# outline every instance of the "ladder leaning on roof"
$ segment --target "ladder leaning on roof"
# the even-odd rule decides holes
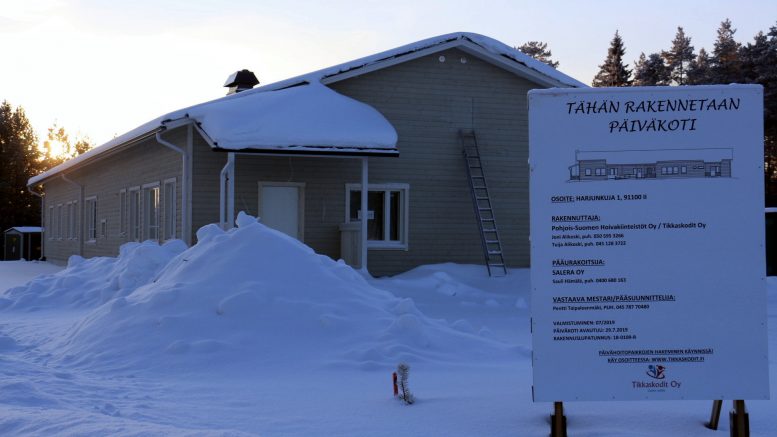
[[[461,139],[473,204],[479,227],[484,256],[489,276],[505,276],[507,271],[493,209],[480,156],[475,132],[471,129],[459,130],[459,138]]]

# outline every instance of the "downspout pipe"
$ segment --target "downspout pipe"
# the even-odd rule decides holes
[[[234,203],[236,179],[235,172],[235,153],[231,152],[228,155],[229,177],[229,184],[227,187],[227,209],[226,213],[227,229],[231,229],[235,226],[234,211]]]
[[[184,148],[179,147],[172,143],[162,138],[161,131],[155,134],[156,141],[161,145],[166,147],[180,154],[182,158],[182,170],[181,193],[182,206],[181,207],[181,224],[183,241],[188,245],[191,245],[191,232],[189,228],[189,218],[187,213],[189,201],[189,188],[188,190],[190,176],[188,171],[189,157]]]
[[[228,178],[227,174],[229,170],[229,162],[227,162],[222,169],[220,173],[220,185],[219,208],[219,225],[223,230],[227,230],[226,219],[226,186]]]
[[[362,179],[360,196],[361,208],[360,233],[361,269],[364,274],[369,274],[368,267],[368,240],[367,236],[368,224],[368,194],[369,190],[368,175],[368,158],[364,156],[361,160],[362,167],[361,178]]]
[[[62,172],[61,177],[62,180],[75,186],[79,189],[79,223],[78,254],[79,256],[83,256],[84,242],[85,238],[84,227],[85,222],[84,218],[84,186],[70,179]],[[61,220],[61,216],[59,219]]]
[[[32,187],[28,185],[27,190],[33,195],[40,198],[41,223],[40,224],[42,229],[46,232],[44,217],[45,206],[44,203],[44,196],[32,189]],[[41,236],[41,253],[39,261],[45,261],[45,239],[43,233]]]

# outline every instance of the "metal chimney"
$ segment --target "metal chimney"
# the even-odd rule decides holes
[[[259,82],[254,73],[246,69],[243,69],[230,75],[224,85],[224,87],[229,87],[228,95],[251,89],[256,85],[260,83]]]

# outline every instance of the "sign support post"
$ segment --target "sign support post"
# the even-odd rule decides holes
[[[750,437],[749,428],[749,416],[745,409],[745,400],[733,400],[734,408],[730,413],[730,433],[731,437]]]
[[[722,406],[722,400],[713,400],[712,409],[709,423],[707,425],[708,429],[717,430],[719,422]]]
[[[551,437],[567,437],[566,420],[563,411],[563,402],[554,402],[554,414],[551,415]]]

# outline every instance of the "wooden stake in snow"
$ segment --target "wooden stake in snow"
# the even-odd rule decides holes
[[[413,394],[409,391],[408,383],[409,365],[403,362],[398,364],[397,373],[399,377],[399,387],[400,391],[399,398],[408,404],[413,404],[415,401]]]

